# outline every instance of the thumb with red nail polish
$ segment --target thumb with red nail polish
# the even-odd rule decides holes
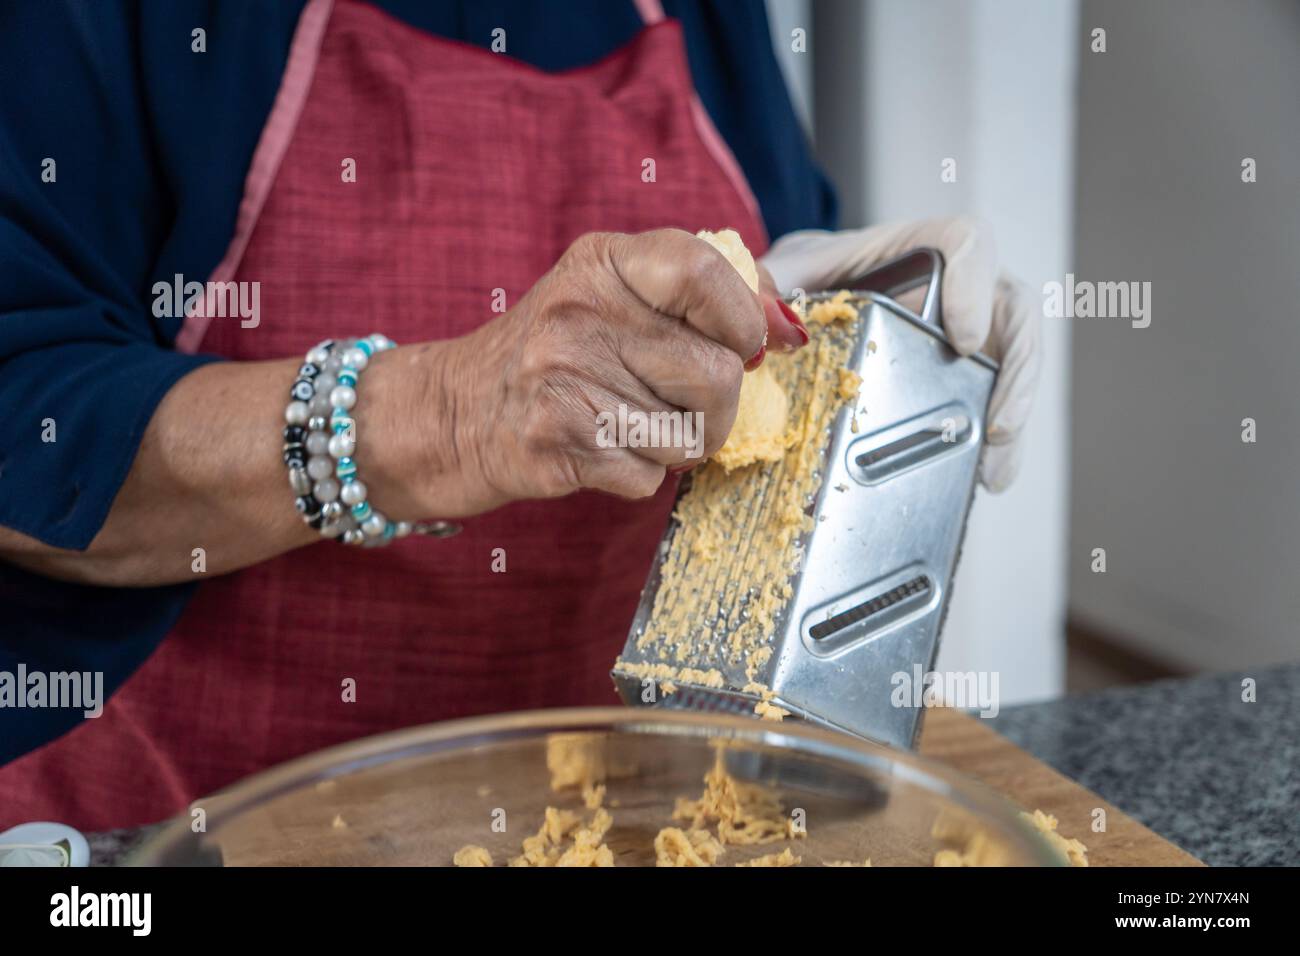
[[[760,299],[763,305],[768,328],[767,345],[779,351],[786,352],[794,351],[809,342],[809,333],[796,312],[782,299],[771,275],[760,263],[758,268],[760,291]]]

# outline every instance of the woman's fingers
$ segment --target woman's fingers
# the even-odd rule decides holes
[[[757,263],[759,279],[760,295],[767,323],[767,344],[769,349],[786,352],[793,351],[808,343],[810,336],[804,324],[798,315],[782,298],[772,275],[762,263]]]
[[[762,302],[725,256],[700,239],[675,229],[638,235],[592,234],[580,238],[514,308],[476,334],[481,347],[467,351],[468,376],[486,396],[466,408],[464,432],[477,471],[496,499],[555,497],[582,488],[596,488],[627,497],[645,497],[659,486],[668,467],[679,469],[709,456],[724,443],[735,420],[745,361],[763,348],[768,323]]]
[[[999,277],[995,290],[989,344],[989,355],[1000,363],[999,372],[989,404],[987,438],[981,466],[981,480],[990,491],[1002,491],[1012,482],[1018,469],[1021,435],[1031,412],[1040,368],[1041,352],[1039,347],[1040,325],[1035,310],[1035,299],[1026,284],[1004,274]]]
[[[959,353],[969,355],[984,347],[989,338],[994,288],[997,276],[995,248],[990,227],[976,217],[958,217],[872,227],[864,232],[874,234],[875,246],[870,253],[876,264],[880,264],[919,247],[936,247],[944,256],[944,275],[942,289],[943,322],[948,338]]]
[[[681,319],[709,338],[734,351],[744,362],[756,357],[765,342],[767,321],[757,296],[721,253],[683,230],[666,229],[635,235],[610,234],[604,237],[609,261],[619,281],[650,308],[667,316]]]
[[[692,428],[700,430],[700,449],[685,457],[697,459],[710,456],[725,442],[736,416],[740,387],[745,373],[743,363],[735,353],[688,327],[651,315],[644,326],[621,340],[619,356],[626,369],[660,402],[678,409],[692,420]]]
[[[585,459],[577,470],[580,487],[598,490],[629,499],[640,499],[654,495],[662,483],[667,471],[664,465],[659,464],[628,449],[612,449],[606,454]]]

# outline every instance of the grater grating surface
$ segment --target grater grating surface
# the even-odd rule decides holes
[[[916,709],[892,706],[895,675],[932,667],[973,490],[984,417],[997,366],[981,356],[961,358],[950,348],[937,323],[942,262],[936,251],[922,250],[894,261],[859,285],[907,289],[929,279],[923,319],[880,292],[861,290],[847,296],[858,320],[813,328],[814,341],[777,372],[799,414],[800,439],[779,463],[753,465],[728,475],[714,464],[703,465],[683,488],[613,676],[624,702],[688,709],[778,713],[773,705],[795,717],[902,746],[911,746],[921,717]],[[845,407],[835,399],[828,371],[843,367],[862,377],[859,399]]]

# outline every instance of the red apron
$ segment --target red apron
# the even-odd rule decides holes
[[[245,330],[236,319],[190,320],[177,344],[242,360],[299,355],[321,338],[382,331],[401,344],[463,335],[490,319],[495,288],[513,305],[578,236],[588,231],[735,227],[755,252],[767,243],[751,196],[693,92],[680,29],[649,2],[637,3],[649,25],[627,46],[589,67],[553,74],[482,49],[431,37],[361,3],[312,0],[301,18],[278,99],[253,159],[231,251],[212,278],[261,282],[261,324]],[[95,830],[158,820],[251,772],[325,746],[407,725],[502,710],[615,703],[608,670],[620,648],[671,505],[672,481],[639,503],[588,492],[553,501],[517,503],[468,520],[460,536],[443,540],[410,537],[378,551],[322,543],[205,583],[158,651],[112,698],[102,716],[0,771],[0,826],[44,818]],[[493,549],[505,549],[506,571],[493,571]],[[355,160],[356,182],[340,176],[346,159]],[[655,160],[654,182],[642,181],[645,159]],[[344,702],[343,682],[355,680],[355,702]]]

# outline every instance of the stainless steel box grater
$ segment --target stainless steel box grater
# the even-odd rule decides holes
[[[934,664],[973,493],[987,406],[998,367],[985,356],[959,357],[940,327],[943,258],[935,249],[921,249],[900,257],[848,286],[860,315],[848,365],[863,378],[857,405],[867,410],[852,433],[853,408],[841,408],[833,422],[822,459],[822,480],[813,505],[813,529],[801,535],[802,570],[790,576],[792,594],[777,617],[770,658],[755,678],[773,691],[772,703],[803,719],[900,747],[912,747],[922,714],[908,693],[905,706],[893,705],[897,674],[905,674],[908,687]],[[734,660],[689,661],[689,667],[721,670],[726,685],[719,689],[676,680],[673,694],[655,693],[656,706],[751,713],[761,697],[742,691],[748,680]],[[661,659],[636,647],[653,609],[662,564],[674,546],[676,518],[667,529],[643,592],[620,662],[655,665]],[[643,680],[616,665],[612,675],[625,704],[643,705]],[[925,284],[927,288],[920,316],[901,306],[893,296]]]

